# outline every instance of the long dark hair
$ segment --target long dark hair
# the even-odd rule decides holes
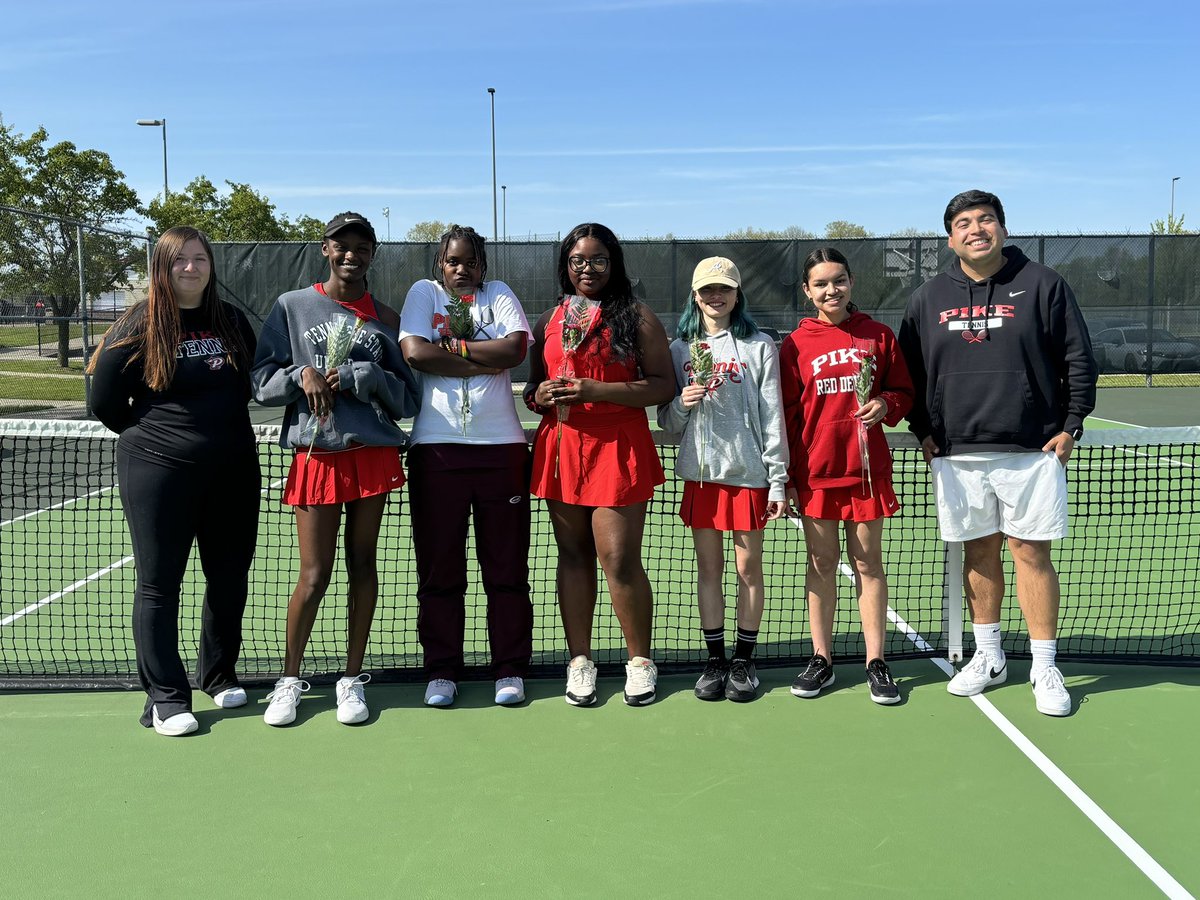
[[[802,278],[803,284],[807,285],[809,280],[809,274],[812,268],[821,263],[831,263],[841,265],[845,270],[848,277],[853,278],[850,266],[845,256],[834,247],[821,247],[814,250],[806,257],[803,267],[803,274]],[[858,311],[857,305],[851,302],[846,305],[847,313],[853,313]]]
[[[460,239],[469,241],[476,258],[480,264],[477,286],[482,287],[487,269],[487,263],[485,245],[485,239],[471,227],[451,224],[446,233],[441,236],[439,246],[434,258],[433,267],[434,280],[444,286],[444,275],[442,267],[445,260],[449,245],[453,240]]]
[[[603,322],[610,334],[610,345],[614,356],[622,360],[638,356],[638,331],[642,318],[638,302],[633,295],[633,289],[626,270],[623,252],[616,235],[607,227],[597,223],[583,223],[571,230],[561,243],[557,269],[561,291],[565,295],[576,293],[569,276],[568,259],[571,249],[583,238],[594,238],[604,246],[609,256],[609,278],[599,298],[602,308]]]
[[[180,309],[171,284],[171,267],[188,241],[199,240],[208,258],[211,275],[202,297],[200,309],[208,328],[220,338],[227,350],[226,361],[238,369],[237,357],[247,359],[247,350],[238,329],[220,301],[217,291],[214,253],[205,233],[189,226],[175,226],[166,231],[157,239],[151,259],[147,300],[134,305],[121,315],[97,347],[87,369],[93,373],[99,357],[106,345],[114,348],[133,344],[138,345],[128,362],[142,361],[145,382],[151,390],[162,391],[170,385],[176,371],[176,353],[182,334]]]

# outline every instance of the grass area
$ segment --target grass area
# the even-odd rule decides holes
[[[82,377],[84,373],[84,365],[81,359],[75,358],[69,359],[67,368],[60,366],[56,357],[54,358],[0,358],[0,374],[24,373],[33,374],[62,375],[73,375]]]
[[[41,329],[41,339],[43,346],[49,346],[56,342],[58,337],[58,329],[56,324],[47,324],[39,326],[35,324],[21,324],[19,325],[0,325],[0,346],[36,346],[38,342],[38,330]],[[68,333],[71,338],[82,338],[82,329],[78,323],[73,323],[68,326]]]
[[[42,378],[26,375],[8,375],[0,374],[0,397],[7,399],[19,399],[57,401],[83,401],[85,397],[84,379],[80,378]]]
[[[1153,379],[1153,387],[1200,387],[1200,373],[1155,373]],[[1123,387],[1146,387],[1146,376],[1142,374],[1100,374],[1098,381],[1098,387],[1104,388]]]

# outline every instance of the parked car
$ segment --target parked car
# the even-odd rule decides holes
[[[1153,353],[1152,372],[1200,372],[1200,343],[1176,336],[1165,329],[1157,328],[1150,331],[1141,325],[1128,327],[1107,328],[1092,337],[1093,349],[1101,372],[1146,373],[1148,354]]]

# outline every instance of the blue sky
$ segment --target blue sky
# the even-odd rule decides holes
[[[107,152],[146,202],[163,188],[161,131],[134,125],[137,118],[167,118],[170,186],[177,190],[197,175],[248,183],[274,201],[281,213],[324,218],[349,207],[365,214],[398,240],[416,220],[458,221],[492,234],[492,186],[489,88],[494,86],[498,181],[506,185],[508,234],[565,232],[582,220],[603,221],[624,236],[712,236],[738,229],[799,225],[819,233],[830,220],[847,219],[881,235],[905,228],[939,229],[944,203],[961,188],[982,187],[1002,196],[1012,232],[1140,232],[1168,212],[1173,175],[1176,211],[1200,226],[1200,118],[1196,114],[1200,13],[1193,2],[944,2],[940,0],[742,0],[551,0],[315,3],[304,0],[97,3],[66,0],[8,8],[0,72],[0,115],[22,134],[44,124],[52,138]]]

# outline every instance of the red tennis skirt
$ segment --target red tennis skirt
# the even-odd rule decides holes
[[[679,515],[684,524],[690,528],[713,529],[723,531],[743,531],[762,530],[767,520],[769,488],[752,488],[732,486],[707,482],[703,484],[685,481]]]
[[[799,505],[801,514],[812,518],[829,520],[863,522],[894,516],[900,507],[890,481],[876,479],[873,484],[873,497],[865,486],[856,485],[814,490],[800,490],[799,495]]]
[[[390,446],[373,446],[358,445],[339,451],[314,450],[310,457],[307,449],[298,449],[291,464],[283,497],[284,505],[305,506],[346,503],[398,489],[406,483],[398,447]]]
[[[545,416],[535,438],[531,484],[531,493],[538,497],[591,507],[621,507],[650,500],[657,486],[665,482],[665,474],[651,435],[644,410],[636,409],[636,416],[621,416],[626,420],[613,423],[588,421],[583,413],[573,412],[569,421],[559,428],[553,415]]]

